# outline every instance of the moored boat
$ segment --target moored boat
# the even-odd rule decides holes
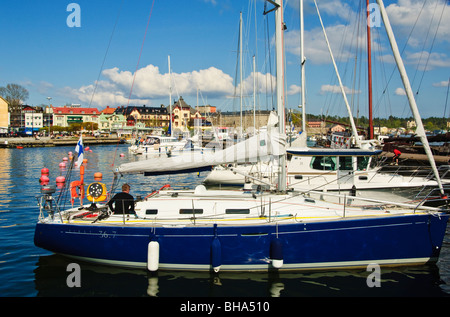
[[[81,217],[79,208],[73,208],[51,217],[43,217],[36,226],[35,243],[39,247],[85,261],[128,267],[145,268],[156,259],[156,268],[164,270],[266,271],[271,269],[290,270],[328,269],[364,267],[371,263],[382,265],[413,265],[437,261],[449,215],[432,209],[413,212],[407,208],[396,207],[384,208],[377,206],[361,208],[323,202],[292,193],[277,195],[266,193],[251,193],[240,191],[208,191],[200,185],[195,191],[181,191],[164,190],[152,197],[136,202],[136,215],[107,215],[105,205]],[[157,244],[159,250],[151,252],[151,242]],[[82,213],[89,212],[86,205]]]
[[[39,247],[77,259],[119,266],[148,268],[151,272],[160,269],[170,270],[237,271],[324,269],[364,267],[373,263],[383,266],[421,264],[438,260],[449,216],[443,209],[387,203],[356,205],[341,204],[310,198],[301,193],[286,190],[285,160],[286,156],[284,112],[284,63],[282,51],[283,33],[283,2],[272,1],[276,18],[277,84],[278,126],[224,150],[188,160],[182,157],[165,158],[164,162],[158,158],[122,164],[115,172],[114,189],[118,185],[122,176],[128,174],[156,175],[167,172],[183,172],[206,168],[219,163],[260,160],[269,156],[276,158],[280,169],[277,187],[271,191],[240,191],[208,190],[200,185],[194,190],[170,190],[164,188],[136,201],[133,214],[115,214],[110,212],[107,204],[102,204],[109,194],[103,184],[95,183],[88,186],[87,194],[93,204],[61,210],[53,197],[52,187],[43,187],[40,203],[40,215],[35,232],[35,244]]]

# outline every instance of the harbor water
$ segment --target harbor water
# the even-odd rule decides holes
[[[379,286],[371,285],[370,280],[372,271],[362,270],[285,273],[210,273],[162,272],[150,273],[143,270],[124,269],[86,263],[63,257],[35,247],[33,240],[35,226],[39,212],[36,198],[40,193],[39,179],[43,166],[50,170],[50,182],[54,184],[57,176],[66,176],[66,169],[58,166],[74,147],[65,147],[28,148],[20,149],[8,148],[0,149],[0,297],[11,297],[133,296],[140,297],[334,297],[450,297],[450,230],[448,226],[439,262],[435,264],[411,267],[381,268]],[[129,154],[126,145],[94,145],[84,154],[88,161],[86,167],[86,184],[93,180],[93,173],[99,172],[103,173],[103,181],[109,188],[113,177],[112,171],[121,163],[143,159]],[[131,194],[144,196],[166,184],[170,184],[173,189],[192,188],[201,183],[206,175],[193,173],[184,175],[151,177],[131,176],[120,181],[131,183]],[[80,267],[80,287],[71,287],[68,278],[71,273],[67,266],[75,261]],[[75,173],[72,180],[78,179]]]

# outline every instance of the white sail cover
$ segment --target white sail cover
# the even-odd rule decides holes
[[[155,175],[181,173],[202,170],[221,164],[240,163],[255,163],[273,156],[285,155],[285,135],[280,135],[274,128],[267,131],[262,132],[246,140],[238,143],[225,149],[203,153],[196,151],[185,151],[182,155],[170,157],[162,156],[140,161],[122,164],[117,168],[116,173],[125,174],[133,174],[144,173],[147,175]]]

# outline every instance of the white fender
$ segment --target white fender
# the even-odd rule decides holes
[[[148,258],[147,267],[149,271],[157,271],[159,266],[159,243],[156,241],[151,241],[148,245]]]
[[[281,260],[272,259],[272,265],[274,268],[278,268],[278,269],[282,267],[283,266],[283,262],[282,258]]]

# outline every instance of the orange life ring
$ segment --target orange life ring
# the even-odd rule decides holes
[[[83,182],[81,181],[73,181],[70,183],[71,201],[71,202],[73,205],[75,198],[80,197],[81,201],[84,197],[84,189]]]

